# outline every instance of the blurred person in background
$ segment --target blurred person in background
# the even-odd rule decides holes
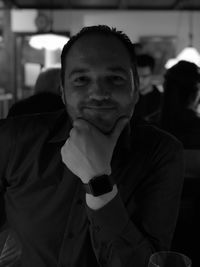
[[[34,93],[36,94],[44,92],[49,92],[53,93],[57,95],[61,95],[60,80],[61,67],[52,67],[50,68],[43,68],[36,81],[34,89]]]
[[[14,117],[23,115],[34,114],[49,112],[54,112],[59,110],[65,108],[64,104],[61,97],[60,76],[60,68],[47,68],[40,73],[36,81],[34,88],[34,95],[32,96],[17,102],[11,107],[8,113],[7,117]],[[17,267],[19,263],[18,264],[18,259],[21,254],[21,249],[20,244],[17,237],[12,229],[6,227],[4,231],[0,235],[0,266],[8,266]]]
[[[21,100],[17,102],[10,108],[8,113],[8,117],[10,117],[34,113],[52,112],[56,111],[65,107],[61,97],[60,78],[60,68],[47,68],[40,73],[36,81],[36,83],[34,87],[34,95],[31,96],[25,99]]]
[[[63,102],[61,97],[60,76],[60,68],[49,68],[42,70],[37,79],[34,88],[34,95],[32,96],[17,102],[11,107],[8,113],[8,117],[12,117],[30,114],[33,113],[53,112],[64,108],[65,106]],[[10,266],[17,267],[19,263],[18,264],[18,259],[21,254],[21,249],[20,244],[17,237],[14,233],[9,227],[5,227],[5,229],[0,235],[0,266]]]
[[[173,250],[182,252],[189,256],[192,260],[192,266],[197,267],[200,265],[199,256],[199,249],[196,245],[200,238],[200,222],[199,217],[200,203],[199,199],[200,189],[199,176],[200,178],[200,116],[199,112],[200,90],[200,76],[198,67],[193,63],[185,61],[181,61],[166,71],[164,78],[164,86],[163,105],[162,109],[160,127],[177,137],[182,143],[184,147],[184,159],[185,163],[184,184],[181,203],[178,220],[172,245]]]
[[[140,84],[139,85],[139,100],[136,106],[135,111],[135,115],[139,119],[140,119],[144,120],[148,122],[157,124],[159,123],[162,100],[162,92],[160,92],[158,88],[153,82],[153,74],[155,65],[155,61],[153,57],[151,55],[147,54],[138,54],[137,57],[137,66],[139,77]]]
[[[181,61],[169,69],[167,71],[164,78],[164,92],[162,112],[160,124],[161,127],[176,136],[176,137],[183,142],[184,148],[190,149],[194,148],[195,149],[200,148],[200,115],[199,111],[200,89],[200,76],[198,67],[193,63],[185,61]]]

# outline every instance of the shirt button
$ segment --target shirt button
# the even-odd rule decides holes
[[[74,235],[72,232],[69,232],[67,237],[69,238],[67,239],[71,239],[75,236]]]
[[[78,205],[82,205],[83,203],[82,199],[78,199],[77,202]]]
[[[94,228],[96,232],[99,232],[101,228],[99,226],[95,226]]]

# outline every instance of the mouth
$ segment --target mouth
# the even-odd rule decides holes
[[[89,110],[100,112],[106,112],[116,110],[116,107],[112,106],[85,106],[84,109]]]

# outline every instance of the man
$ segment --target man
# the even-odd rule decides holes
[[[163,93],[158,90],[157,86],[153,84],[153,73],[155,65],[155,61],[153,57],[147,54],[141,54],[137,55],[137,61],[138,71],[140,83],[139,89],[140,97],[137,105],[136,106],[135,114],[139,119],[143,119],[147,121],[158,125],[159,123],[161,108],[162,94]]]
[[[177,217],[183,178],[182,146],[176,139],[161,131],[149,126],[128,125],[138,98],[138,82],[133,44],[126,35],[106,26],[93,26],[84,29],[70,40],[63,49],[61,57],[61,74],[63,97],[67,111],[32,116],[7,119],[0,127],[0,161],[1,193],[4,198],[1,210],[1,225],[7,220],[19,239],[22,247],[21,266],[53,267],[58,266],[102,266],[117,267],[132,266],[143,267],[147,265],[151,253],[158,250],[168,250],[172,239]]]

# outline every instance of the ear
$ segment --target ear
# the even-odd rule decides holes
[[[136,105],[139,100],[139,79],[138,82],[134,80],[133,73],[133,69],[131,72],[131,89],[133,93],[133,102],[134,106]],[[137,71],[136,72],[137,74]]]
[[[64,90],[62,83],[60,83],[61,97],[64,104],[66,105],[66,102]]]
[[[138,103],[139,99],[139,90],[137,89],[134,93],[134,104],[136,105]]]
[[[135,86],[133,82],[132,85],[132,90],[133,94],[132,97],[134,106],[138,103],[139,99],[139,89],[136,87]]]

